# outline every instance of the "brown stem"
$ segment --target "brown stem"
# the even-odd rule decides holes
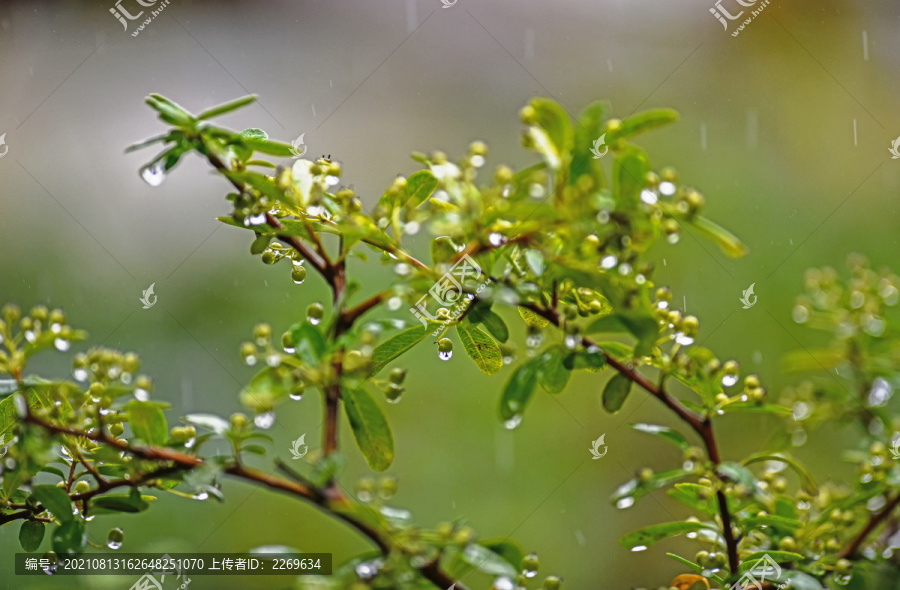
[[[847,558],[855,555],[861,545],[865,540],[883,521],[889,517],[892,512],[900,503],[900,492],[894,498],[889,501],[881,511],[872,516],[866,525],[852,541],[849,545],[842,550],[838,555],[841,558]]]
[[[638,372],[634,368],[619,361],[588,338],[582,337],[582,345],[586,348],[597,347],[604,356],[607,363],[620,373],[658,399],[678,416],[683,421],[688,424],[703,441],[711,461],[717,468],[721,460],[711,422],[695,414],[687,409],[661,386],[656,385]],[[733,534],[730,514],[727,503],[727,499],[722,491],[717,491],[720,516],[723,524],[723,535],[726,545],[730,570],[737,573],[740,562],[737,549],[737,542]],[[556,327],[560,327],[561,321],[559,314],[554,310],[534,304],[521,305],[546,319]]]

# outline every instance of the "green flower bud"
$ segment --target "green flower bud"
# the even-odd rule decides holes
[[[42,305],[38,305],[31,310],[31,317],[35,320],[43,322],[47,320],[48,316],[48,311],[46,307]]]
[[[655,188],[659,185],[660,181],[659,175],[652,171],[650,171],[645,174],[645,183],[648,188]]]
[[[686,336],[691,337],[696,337],[699,331],[699,321],[697,317],[692,315],[688,315],[683,318],[681,326],[682,330]]]
[[[726,375],[733,376],[737,376],[739,373],[739,362],[732,360],[724,362],[723,369]]]
[[[527,125],[533,125],[537,123],[537,112],[531,105],[527,105],[520,110],[520,118],[522,122]]]
[[[74,487],[74,492],[77,494],[82,494],[88,492],[91,488],[90,484],[86,481],[81,480],[77,482]]]
[[[300,266],[293,269],[291,274],[292,280],[296,283],[301,283],[306,280],[307,272],[304,266]]]
[[[291,332],[285,332],[282,336],[282,345],[285,349],[294,348],[295,345],[293,336]]]
[[[453,351],[453,342],[448,338],[443,338],[438,341],[438,348],[439,352],[444,353],[449,353]]]
[[[503,185],[512,182],[514,174],[513,170],[508,166],[504,165],[500,165],[495,168],[494,174],[494,178],[497,184]]]
[[[404,380],[407,372],[406,369],[395,367],[390,371],[389,375],[389,379],[392,383],[400,385]]]
[[[525,556],[522,561],[522,569],[529,572],[534,572],[538,571],[539,567],[539,559],[537,554],[533,553]]]
[[[664,167],[660,172],[660,178],[665,181],[676,183],[678,182],[679,178],[677,171],[671,167]]]
[[[307,309],[307,318],[314,321],[317,323],[322,320],[325,314],[324,306],[320,303],[316,302],[309,305]]]
[[[778,546],[780,550],[785,551],[789,551],[793,552],[797,550],[797,544],[794,538],[789,536],[786,536],[780,540]]]
[[[475,533],[472,528],[467,526],[463,526],[456,531],[453,538],[454,543],[460,545],[467,545],[472,542],[475,538]]]
[[[614,133],[619,131],[622,127],[622,120],[617,118],[610,118],[604,125],[604,129],[605,133]]]
[[[248,423],[248,419],[246,415],[242,413],[233,413],[230,418],[230,422],[234,430],[241,430],[245,428]]]
[[[647,483],[651,481],[655,475],[653,470],[647,467],[640,469],[637,475],[638,480],[643,483]]]
[[[66,320],[66,316],[64,312],[60,309],[55,309],[50,312],[49,317],[49,324],[64,324]]]
[[[543,590],[560,590],[562,580],[555,576],[549,576],[544,579],[543,585]]]
[[[270,341],[272,333],[271,328],[267,323],[260,323],[255,326],[253,334],[254,339],[259,346],[264,346]]]
[[[140,367],[140,361],[138,355],[132,352],[127,352],[123,357],[122,364],[125,371],[130,373],[134,373],[138,371]]]
[[[121,423],[117,423],[109,425],[108,430],[110,434],[114,437],[118,437],[124,434],[124,425]]]
[[[262,254],[261,259],[264,264],[271,265],[277,262],[277,258],[274,252],[270,250],[265,250]]]

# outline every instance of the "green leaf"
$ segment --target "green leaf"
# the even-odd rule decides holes
[[[397,334],[384,342],[375,348],[372,355],[372,361],[373,365],[371,373],[373,375],[377,374],[381,369],[424,339],[429,333],[427,329],[423,327],[418,326],[406,330]]]
[[[73,520],[73,508],[71,500],[64,490],[54,485],[43,484],[34,486],[32,493],[45,509],[49,511],[59,522],[64,523]]]
[[[630,549],[641,546],[648,547],[662,540],[675,536],[698,531],[704,528],[709,528],[708,526],[698,522],[672,522],[649,526],[630,533],[621,538],[618,542],[624,547]]]
[[[504,389],[500,404],[500,414],[503,421],[520,420],[536,386],[536,377],[535,373],[537,366],[536,360],[532,359],[515,369]]]
[[[526,249],[524,255],[527,265],[533,274],[538,277],[542,276],[546,268],[545,260],[543,255],[540,251],[532,249]]]
[[[447,236],[438,236],[433,239],[430,246],[432,261],[435,265],[444,262],[448,262],[454,258],[458,253],[457,246],[451,238]]]
[[[756,489],[756,478],[747,468],[739,464],[732,462],[723,462],[718,467],[719,475],[736,483],[743,484],[748,490],[753,491]]]
[[[257,97],[256,95],[250,95],[233,100],[211,108],[200,113],[197,117],[198,120],[206,120],[233,111],[250,104],[256,101]]]
[[[164,121],[170,124],[183,127],[189,127],[193,125],[195,121],[194,117],[182,107],[176,103],[158,94],[152,94],[146,98],[145,102],[159,113],[160,118]]]
[[[256,255],[262,254],[268,247],[271,240],[275,237],[271,234],[258,234],[252,243],[250,249],[251,254]]]
[[[165,445],[168,439],[168,428],[166,418],[158,405],[152,402],[145,402],[137,400],[131,400],[127,406],[127,413],[132,432],[136,438],[142,439],[146,443],[152,445]]]
[[[705,237],[715,242],[724,253],[733,258],[739,258],[744,256],[747,252],[747,247],[735,236],[727,230],[704,217],[697,215],[697,216],[682,219],[682,221],[696,230]]]
[[[710,500],[713,496],[709,495],[704,497],[705,494],[710,494],[710,489],[706,487],[691,483],[675,483],[673,487],[666,492],[668,496],[682,503],[691,508],[709,516],[711,516],[718,513],[718,505]]]
[[[464,321],[456,325],[458,335],[463,346],[469,356],[483,373],[490,375],[495,374],[501,370],[503,365],[502,354],[496,342],[479,327],[468,322]]]
[[[563,391],[567,384],[572,371],[564,365],[564,359],[568,354],[568,350],[561,346],[556,346],[546,350],[536,358],[539,359],[536,372],[537,379],[543,389],[549,393],[553,394],[557,394]]]
[[[149,503],[145,501],[137,490],[134,488],[131,494],[109,494],[93,498],[90,502],[90,513],[95,515],[100,514],[126,513],[139,513],[149,508]]]
[[[594,321],[587,326],[584,332],[585,334],[604,333],[619,333],[626,331],[635,336],[637,343],[633,352],[633,356],[644,356],[650,354],[654,348],[656,339],[659,333],[659,325],[656,319],[646,311],[632,310],[628,312],[611,314]]]
[[[394,457],[394,445],[391,430],[382,411],[369,394],[364,389],[344,390],[343,396],[346,413],[358,445],[371,468],[377,471],[383,471],[390,467]]]
[[[638,113],[627,118],[622,122],[622,126],[615,135],[620,138],[630,138],[636,135],[673,123],[680,118],[676,110],[665,108],[659,109],[652,109]]]
[[[645,185],[645,176],[651,169],[649,161],[645,152],[636,146],[628,145],[616,157],[613,164],[613,194],[618,208],[624,210],[633,210],[640,204],[640,193]]]
[[[537,126],[529,128],[537,150],[543,154],[554,169],[560,169],[565,159],[572,150],[574,139],[574,134],[571,119],[566,111],[555,101],[549,98],[537,97],[530,101],[530,105],[536,112]]]
[[[579,349],[573,352],[568,353],[563,359],[563,364],[567,369],[572,370],[583,369],[593,373],[598,373],[606,366],[607,362],[606,356],[598,350],[596,351],[590,347],[587,349]]]
[[[416,208],[430,198],[438,186],[438,179],[428,170],[420,170],[407,178],[407,182],[402,203],[412,208]]]
[[[645,481],[634,478],[621,485],[615,490],[611,496],[611,501],[619,508],[627,508],[632,506],[642,497],[655,490],[673,483],[689,474],[683,469],[674,469],[656,473],[650,479]]]
[[[602,394],[602,403],[605,410],[610,413],[616,413],[622,406],[627,398],[632,386],[632,381],[627,377],[617,372],[607,383]]]
[[[525,322],[529,327],[543,328],[549,325],[550,321],[533,312],[529,309],[522,307],[517,307],[518,311]]]
[[[61,556],[82,553],[87,543],[87,537],[85,530],[84,521],[80,519],[74,519],[59,525],[54,531],[52,535],[52,546],[54,551]]]
[[[769,557],[776,562],[781,562],[800,561],[804,560],[804,556],[800,554],[792,552],[772,550],[754,552],[742,558],[742,562],[739,567],[739,572],[743,573],[752,569],[757,563],[757,562],[765,557]]]
[[[19,541],[23,550],[27,552],[32,552],[38,549],[43,539],[45,531],[44,523],[40,521],[24,520],[19,531]]]
[[[270,411],[277,401],[288,395],[291,391],[293,381],[288,373],[281,367],[266,367],[257,374],[240,394],[240,400],[241,404],[258,412]]]
[[[296,356],[306,363],[312,366],[319,366],[327,350],[327,344],[322,334],[318,328],[307,322],[301,322],[289,328],[295,344],[295,352]]]
[[[461,555],[463,560],[480,571],[487,574],[497,576],[506,576],[512,578],[516,576],[518,572],[514,566],[508,562],[499,554],[479,544],[472,543],[466,546]]]
[[[518,571],[522,569],[521,564],[525,554],[521,546],[517,542],[507,539],[500,538],[496,539],[482,540],[478,544],[488,549],[499,556],[505,561],[511,565]]]
[[[609,110],[609,103],[597,101],[591,104],[582,112],[575,127],[575,135],[569,179],[569,184],[575,184],[580,176],[586,174],[592,174],[595,181],[595,188],[599,190],[605,188],[606,184],[605,173],[600,159],[594,159],[590,151],[594,141],[601,136],[604,121]]]
[[[506,342],[509,337],[509,331],[507,326],[503,319],[497,314],[491,310],[491,303],[483,300],[476,300],[476,302],[472,307],[467,316],[468,320],[474,324],[481,324],[496,339],[500,342]]]
[[[763,527],[770,527],[779,531],[785,534],[792,535],[804,525],[800,520],[774,515],[766,515],[764,516],[753,516],[739,520],[739,525],[744,529],[748,531],[752,529]]]
[[[818,492],[818,487],[810,472],[796,459],[784,453],[767,453],[763,452],[751,456],[741,462],[744,466],[761,461],[775,461],[784,463],[797,473],[800,478],[802,488],[811,495],[815,496]]]
[[[633,429],[658,436],[673,443],[680,448],[684,450],[689,448],[690,444],[682,434],[666,426],[643,423],[632,424]]]

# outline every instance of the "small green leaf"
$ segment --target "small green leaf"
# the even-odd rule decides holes
[[[506,342],[509,337],[509,331],[507,326],[503,319],[497,314],[491,310],[491,303],[479,299],[472,307],[467,316],[469,320],[474,324],[480,324],[496,339],[500,342]]]
[[[200,113],[197,117],[198,120],[206,120],[233,111],[250,104],[256,101],[257,95],[249,95],[244,97],[233,100],[211,108]]]
[[[646,548],[662,540],[675,536],[698,531],[704,528],[709,528],[708,526],[698,522],[672,522],[654,525],[637,530],[626,535],[619,540],[620,545],[626,548],[631,549],[642,546]]]
[[[250,249],[251,254],[256,255],[262,254],[268,247],[270,243],[274,236],[271,234],[258,234],[252,243]]]
[[[624,375],[617,373],[607,382],[602,395],[602,403],[605,410],[610,413],[616,413],[622,406],[630,393],[632,385],[632,381]]]
[[[354,390],[344,390],[343,396],[346,413],[358,445],[371,468],[377,471],[383,471],[390,467],[394,457],[394,446],[392,434],[386,419],[380,408],[368,393],[363,388]]]
[[[59,525],[54,531],[52,535],[52,546],[54,551],[61,556],[82,553],[87,543],[87,537],[85,530],[84,521],[80,519],[74,519]]]
[[[522,415],[534,391],[536,380],[535,372],[537,367],[535,360],[531,359],[516,369],[505,386],[500,403],[500,414],[503,421],[521,420]]]
[[[652,352],[659,333],[659,326],[656,319],[647,312],[634,310],[629,312],[617,313],[600,318],[589,324],[585,330],[584,334],[605,333],[615,333],[628,332],[635,336],[637,343],[633,352],[633,356],[645,356]]]
[[[34,486],[32,493],[46,510],[47,510],[61,523],[70,522],[73,518],[73,508],[70,498],[64,490],[54,485],[43,484]]]
[[[145,402],[137,400],[131,400],[127,406],[127,413],[132,431],[135,437],[151,445],[164,445],[168,439],[168,428],[166,418],[158,405],[152,402]]]
[[[529,309],[522,307],[517,307],[518,311],[525,322],[529,327],[543,328],[549,325],[550,321],[533,312]]]
[[[546,268],[545,260],[543,255],[540,251],[532,249],[527,249],[524,253],[525,260],[529,268],[534,275],[538,277],[542,276]]]
[[[715,574],[706,574],[706,568],[700,566],[687,559],[672,553],[666,553],[666,555],[683,565],[684,565],[696,572],[700,573],[721,585],[725,585],[725,581],[720,577]]]
[[[429,199],[436,189],[438,185],[438,179],[428,170],[421,170],[408,177],[405,192],[403,198],[404,204],[412,208],[416,208]]]
[[[607,360],[601,349],[594,350],[590,347],[587,349],[579,349],[573,352],[569,352],[563,359],[563,364],[567,369],[572,370],[583,369],[593,373],[597,373],[606,366]]]
[[[747,247],[735,236],[727,230],[704,217],[698,215],[690,218],[684,218],[682,221],[695,229],[705,237],[716,243],[725,254],[733,258],[739,258],[744,256],[747,252]]]
[[[152,94],[144,100],[148,105],[157,110],[162,120],[170,124],[183,127],[192,126],[195,121],[194,117],[182,107],[176,103],[158,94]]]
[[[517,542],[507,539],[500,538],[496,539],[482,540],[478,544],[488,549],[499,556],[508,563],[512,565],[517,571],[522,569],[521,564],[525,554],[521,546]]]
[[[38,549],[43,539],[45,531],[44,523],[40,521],[24,520],[19,532],[19,541],[23,550],[27,552],[32,552]]]
[[[633,429],[658,436],[673,443],[683,450],[689,449],[690,444],[682,434],[666,426],[643,423],[632,424]]]
[[[517,571],[515,567],[504,559],[501,555],[479,544],[472,543],[466,546],[461,555],[463,560],[480,571],[487,574],[497,576],[506,576],[511,578],[517,576]]]
[[[572,371],[564,365],[564,358],[567,356],[568,350],[561,346],[556,346],[546,350],[536,358],[539,359],[536,372],[537,379],[543,389],[549,393],[553,394],[557,394],[563,391],[567,384]]]
[[[742,465],[747,465],[762,461],[774,461],[781,462],[787,465],[797,473],[800,478],[802,488],[808,493],[814,496],[818,494],[818,487],[810,472],[796,459],[784,453],[762,453],[753,455],[742,461]]]
[[[406,330],[395,335],[375,348],[372,355],[372,375],[376,374],[389,363],[413,347],[425,338],[428,334],[428,329],[418,326]]]
[[[109,494],[93,498],[90,502],[90,513],[94,515],[99,514],[128,513],[138,513],[148,509],[149,505],[135,489],[132,494]]]
[[[559,168],[563,159],[572,151],[574,139],[574,133],[570,116],[559,103],[552,99],[541,97],[536,97],[531,100],[529,104],[535,110],[538,127],[545,132],[552,145],[552,156],[546,148],[542,150],[554,168]],[[544,147],[538,140],[538,148]]]
[[[490,375],[495,374],[501,370],[503,365],[502,354],[497,343],[478,326],[464,320],[456,326],[461,343],[469,356],[483,373]]]
[[[277,401],[288,395],[291,391],[293,382],[288,373],[281,367],[266,367],[257,374],[240,394],[241,404],[258,412],[270,411]]]
[[[640,193],[645,185],[645,176],[650,170],[650,164],[646,154],[642,149],[632,145],[627,145],[616,157],[613,164],[613,194],[618,208],[624,210],[631,210],[636,208],[640,202]]]
[[[736,483],[743,484],[748,490],[753,491],[756,489],[756,478],[747,468],[737,463],[731,462],[723,462],[718,467],[719,475]]]
[[[318,328],[307,322],[301,322],[291,327],[289,331],[291,332],[295,346],[295,352],[296,356],[306,363],[312,366],[319,366],[324,355],[327,349],[327,344],[322,334]]]
[[[651,109],[631,116],[625,119],[616,135],[620,138],[630,138],[636,135],[673,123],[680,118],[676,110],[665,108],[659,109]]]
[[[645,481],[634,478],[621,485],[615,490],[611,496],[611,501],[620,509],[628,508],[634,505],[639,499],[653,491],[673,483],[689,474],[683,469],[674,469],[656,473],[650,479]]]

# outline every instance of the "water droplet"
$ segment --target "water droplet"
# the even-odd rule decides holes
[[[70,342],[61,338],[56,338],[54,341],[54,347],[59,351],[63,352],[68,351],[71,345]]]
[[[258,414],[254,418],[254,424],[259,428],[265,430],[270,429],[274,425],[275,421],[275,416],[274,412],[267,412]]]
[[[540,346],[543,340],[543,334],[539,332],[527,335],[525,341],[527,347],[532,348],[536,348]]]
[[[192,499],[203,501],[208,500],[209,496],[208,492],[204,491],[200,491],[192,496]]]
[[[474,155],[470,157],[470,162],[473,167],[480,168],[485,164],[485,158],[481,155]]]
[[[542,184],[536,183],[532,183],[529,188],[529,193],[531,197],[536,199],[541,198],[546,194],[546,189]]]
[[[272,353],[267,356],[266,360],[266,364],[270,367],[277,367],[281,365],[281,356],[277,353]]]
[[[454,351],[450,350],[452,351],[439,352],[438,355],[439,359],[445,361],[449,360],[452,356]]]
[[[148,390],[141,388],[136,388],[134,391],[134,397],[139,401],[145,402],[150,400],[150,394]]]
[[[635,504],[635,498],[631,496],[627,496],[619,499],[616,503],[616,507],[619,509],[625,509],[629,508]]]
[[[411,266],[407,263],[401,262],[393,266],[394,273],[398,276],[404,277],[409,275],[411,271]]]
[[[311,317],[313,316],[309,316],[308,315],[307,320],[311,325],[315,326],[320,324],[321,322],[321,318]]]
[[[355,571],[358,577],[364,580],[368,580],[374,578],[377,574],[380,568],[380,562],[376,561],[371,562],[364,562],[360,563],[355,567]]]
[[[610,269],[614,267],[618,264],[618,258],[614,255],[606,255],[601,261],[601,267],[605,269]]]
[[[161,185],[165,179],[165,173],[162,161],[142,168],[140,172],[142,178],[150,187],[157,187]]]
[[[508,430],[513,430],[517,428],[521,425],[523,418],[522,414],[516,414],[504,422],[504,427]]]
[[[399,404],[402,398],[402,393],[399,394],[395,394],[391,396],[386,397],[386,401],[391,404]]]
[[[675,341],[679,344],[683,346],[688,346],[694,343],[694,338],[687,336],[680,332],[675,335]]]
[[[73,370],[73,376],[76,381],[83,382],[88,378],[88,370],[81,368]]]
[[[794,403],[793,408],[793,417],[795,421],[801,421],[809,417],[811,413],[810,407],[807,403],[800,401]]]
[[[885,321],[881,318],[876,316],[869,316],[863,324],[863,328],[865,332],[872,336],[881,336],[884,332],[886,325]]]
[[[25,333],[25,339],[30,343],[34,343],[36,339],[36,335],[35,331],[31,330],[27,330]]]
[[[127,372],[125,372],[121,374],[120,380],[123,384],[128,385],[132,382],[133,378],[132,374]]]
[[[507,242],[507,238],[501,234],[496,232],[494,232],[489,235],[489,241],[492,246],[497,247]]]
[[[398,310],[402,306],[403,300],[399,297],[396,296],[389,298],[387,302],[387,306],[389,310],[394,311]]]
[[[727,374],[722,377],[722,382],[723,386],[728,387],[735,385],[738,380],[738,375],[729,375]]]
[[[333,175],[330,175],[326,176],[325,181],[328,186],[334,186],[338,184],[339,182],[339,177]]]
[[[840,586],[844,586],[848,585],[851,580],[852,575],[848,574],[835,574],[833,578],[834,582]]]
[[[249,366],[253,366],[257,363],[257,359],[255,355],[248,355],[243,358],[245,359],[244,360],[245,364]]]
[[[659,191],[662,195],[667,196],[671,196],[675,194],[676,190],[676,185],[669,181],[662,181],[659,186]]]
[[[415,221],[411,221],[406,223],[404,227],[404,232],[409,235],[416,235],[420,231],[421,227],[419,223]]]
[[[639,552],[647,550],[647,546],[641,545],[639,545],[634,547],[630,550],[633,552]]]
[[[868,405],[871,407],[881,407],[885,406],[892,396],[893,390],[891,384],[881,377],[874,379],[872,387],[868,394]]]
[[[865,302],[865,295],[861,292],[855,290],[851,292],[850,299],[850,304],[855,310],[863,306]]]
[[[59,334],[62,330],[62,325],[58,323],[53,323],[51,326],[51,332],[55,334]]]
[[[497,577],[492,586],[492,590],[515,590],[515,585],[512,580],[506,577]]]
[[[640,195],[641,199],[645,204],[651,205],[655,204],[658,200],[658,196],[654,190],[648,189],[643,189]]]
[[[632,269],[631,265],[627,263],[622,263],[619,267],[618,269],[620,274],[624,276],[626,276],[631,273]]]
[[[673,245],[678,243],[680,240],[680,234],[678,233],[672,233],[667,235],[666,239],[668,243]]]
[[[303,393],[301,392],[295,392],[288,395],[291,400],[297,401],[301,401],[303,397]]]
[[[123,543],[124,537],[124,531],[120,528],[114,528],[109,531],[107,539],[107,545],[110,549],[115,550],[120,549]]]
[[[257,214],[248,216],[244,219],[244,226],[251,226],[262,225],[266,223],[266,217],[264,213]]]
[[[870,498],[866,504],[867,509],[872,512],[876,512],[885,506],[886,500],[883,494]]]
[[[807,439],[807,432],[803,429],[799,429],[792,432],[792,445],[796,447],[802,446],[806,443]]]
[[[575,334],[569,334],[565,336],[564,341],[566,348],[570,350],[574,350],[577,346],[579,342],[579,337]]]
[[[879,289],[879,294],[887,305],[892,306],[897,304],[898,300],[900,300],[900,291],[886,279],[882,279]]]
[[[537,575],[537,571],[533,570],[524,569],[523,571],[522,569],[522,574],[527,578],[533,578]]]

